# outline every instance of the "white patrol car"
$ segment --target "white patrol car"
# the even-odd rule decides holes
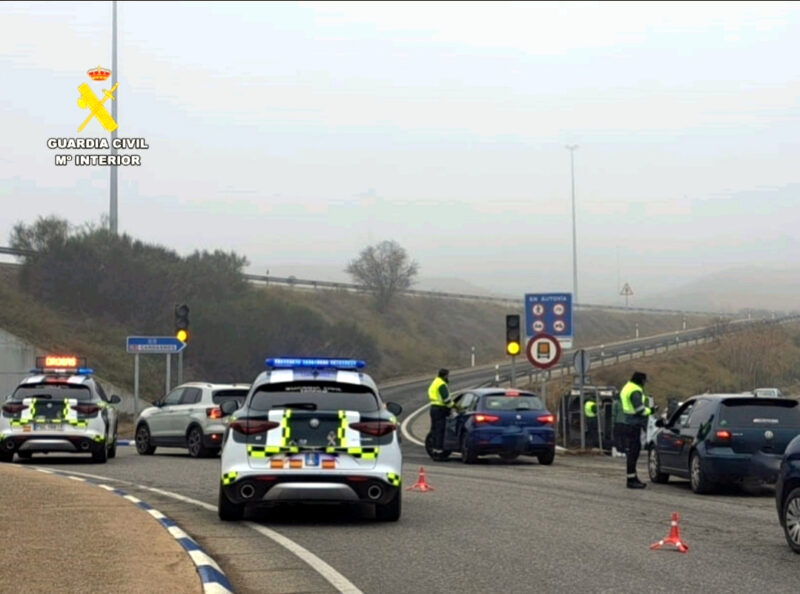
[[[253,383],[243,407],[237,411],[235,402],[221,404],[224,412],[232,414],[222,448],[218,515],[223,520],[242,519],[246,506],[267,505],[285,502],[310,502],[366,503],[374,505],[376,518],[382,521],[397,521],[401,514],[401,482],[402,454],[397,431],[397,417],[403,409],[396,403],[383,403],[373,378],[358,370],[364,367],[364,362],[350,359],[267,359],[267,365],[272,369],[260,374]]]
[[[0,415],[0,462],[12,462],[15,452],[20,458],[29,459],[35,453],[90,453],[94,461],[103,463],[116,455],[118,414],[114,405],[120,402],[119,396],[114,395],[108,398],[99,382],[92,376],[93,370],[86,368],[86,360],[75,357],[37,357],[37,366],[2,404]]]

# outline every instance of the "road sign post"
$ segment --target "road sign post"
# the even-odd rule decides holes
[[[588,353],[584,349],[580,349],[573,355],[573,364],[579,379],[579,393],[581,444],[581,450],[585,449],[586,445],[585,435],[586,431],[585,418],[586,413],[585,406],[584,387],[585,377],[590,368],[590,358]],[[599,416],[596,411],[596,418],[598,421],[598,437],[599,435]]]
[[[171,354],[180,353],[186,348],[186,343],[173,336],[127,336],[126,341],[126,351],[134,356],[134,419],[138,414],[139,382],[139,354],[166,354],[166,393],[170,392]],[[179,365],[179,377],[182,381],[182,370]]]

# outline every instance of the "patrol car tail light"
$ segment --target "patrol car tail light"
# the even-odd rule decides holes
[[[486,424],[495,423],[499,421],[500,417],[496,415],[478,414],[474,416],[475,423],[480,424]]]
[[[396,425],[394,423],[383,421],[371,421],[369,422],[350,423],[350,428],[363,433],[374,436],[379,437],[389,434],[396,429]]]
[[[278,422],[259,420],[241,419],[231,423],[230,428],[239,433],[246,435],[250,435],[268,432],[269,431],[279,426]]]
[[[73,407],[79,414],[88,415],[93,415],[97,413],[100,409],[100,407],[94,404],[80,404]]]
[[[10,414],[19,414],[24,410],[28,408],[28,406],[20,403],[9,403],[3,405],[2,408],[3,411]]]
[[[730,441],[732,436],[731,432],[727,430],[718,430],[716,433],[716,437],[718,441]]]
[[[224,414],[220,407],[218,407],[206,408],[206,414],[208,418],[213,419],[219,419],[223,418]]]
[[[555,419],[554,415],[550,414],[546,415],[541,415],[537,417],[537,419],[540,423],[547,424],[554,424],[555,420]]]

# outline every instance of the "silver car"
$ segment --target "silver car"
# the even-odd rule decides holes
[[[177,386],[163,398],[141,412],[136,421],[135,439],[137,452],[142,455],[153,455],[157,446],[187,448],[191,456],[196,458],[216,455],[220,450],[227,422],[226,415],[222,410],[221,405],[226,402],[232,402],[238,408],[242,405],[250,388],[250,384],[217,384],[193,382]]]

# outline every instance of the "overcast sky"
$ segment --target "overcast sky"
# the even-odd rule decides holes
[[[628,281],[640,298],[707,274],[741,265],[789,266],[800,260],[800,3],[564,3],[219,3],[119,2],[119,136],[146,138],[141,167],[119,169],[119,229],[137,238],[188,253],[196,249],[232,249],[248,257],[255,272],[287,275],[310,266],[328,266],[330,278],[343,278],[342,269],[367,244],[390,238],[405,246],[426,277],[455,277],[507,294],[572,290],[572,225],[569,144],[575,144],[579,301],[617,303],[618,283]],[[87,112],[77,108],[78,85],[88,81],[98,95],[111,85],[89,81],[87,68],[111,65],[111,2],[0,3],[0,243],[5,246],[12,224],[53,213],[80,224],[108,211],[108,168],[55,167],[49,137],[109,137],[97,121],[76,133]]]

